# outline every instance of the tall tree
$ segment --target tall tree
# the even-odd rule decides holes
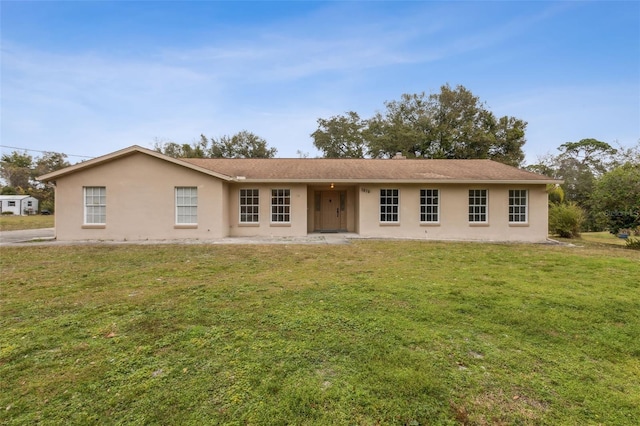
[[[10,154],[3,155],[1,161],[1,176],[6,182],[8,186],[2,188],[0,192],[4,194],[27,194],[36,198],[40,201],[39,208],[53,210],[54,204],[54,189],[50,186],[44,185],[36,180],[38,176],[57,170],[61,169],[70,165],[65,154],[53,152],[44,152],[42,156],[34,158],[26,153],[22,153],[15,151]]]
[[[250,132],[243,130],[230,137],[225,135],[218,139],[211,138],[212,145],[209,151],[211,158],[273,158],[277,152],[277,148],[268,148],[266,140]]]
[[[314,146],[323,152],[323,156],[327,158],[364,158],[368,150],[364,132],[366,128],[366,122],[360,118],[356,112],[351,111],[342,116],[334,116],[327,120],[323,119],[318,119],[318,129],[310,135],[314,138]]]
[[[23,153],[14,151],[10,154],[3,154],[0,160],[0,170],[1,176],[6,182],[8,186],[15,188],[21,188],[25,190],[29,187],[30,179],[32,175],[32,167],[33,157],[25,152]]]
[[[597,182],[603,175],[609,171],[622,159],[633,156],[633,150],[628,150],[621,156],[617,149],[613,148],[610,144],[591,138],[587,138],[576,142],[566,142],[558,147],[559,155],[548,155],[541,159],[539,164],[530,166],[529,170],[536,170],[555,178],[565,180],[561,187],[564,192],[566,201],[575,203],[586,212],[584,225],[585,230],[590,230],[594,231],[601,230],[606,221],[603,221],[598,209],[594,207],[592,199]]]
[[[366,134],[369,144],[369,152],[371,156],[379,158],[390,157],[400,152],[409,157],[426,157],[437,158],[441,157],[436,151],[430,152],[429,141],[435,124],[433,114],[433,105],[424,92],[419,94],[402,94],[400,101],[385,101],[386,110],[385,114],[378,112],[369,120]]]
[[[51,152],[44,152],[42,156],[35,159],[33,165],[32,176],[34,179],[40,176],[69,166],[70,164],[66,159],[67,155],[63,153]]]
[[[62,153],[50,152],[46,152],[40,157],[36,158],[33,165],[32,176],[34,182],[37,177],[69,166],[71,164],[66,160],[67,155]],[[39,205],[40,209],[47,209],[54,212],[55,202],[55,192],[53,187],[49,185],[44,185],[35,183],[31,187],[29,191],[30,195],[36,198],[40,201]]]
[[[414,94],[403,94],[399,100],[385,102],[386,111],[376,113],[371,119],[363,120],[354,112],[345,117],[334,117],[329,120],[318,119],[319,128],[313,135],[317,145],[327,156],[345,153],[352,156],[355,152],[344,148],[355,146],[357,156],[362,152],[373,157],[382,158],[390,157],[400,152],[409,157],[418,158],[488,158],[512,165],[519,166],[524,158],[522,148],[525,142],[525,131],[527,123],[517,118],[505,116],[498,119],[479,99],[463,86],[452,88],[448,85],[443,85],[439,92],[428,96],[424,93]]]
[[[640,163],[629,162],[602,175],[595,184],[590,201],[590,207],[599,218],[604,220],[604,224],[612,233],[616,233],[622,228],[632,229],[640,226]]]
[[[617,150],[607,143],[591,138],[583,139],[577,142],[567,142],[561,145],[558,149],[561,151],[560,158],[571,158],[589,170],[594,176],[598,176],[606,172],[610,167],[614,160]]]
[[[164,154],[165,155],[176,158],[204,158],[208,156],[209,147],[208,146],[208,141],[204,135],[200,135],[200,140],[191,144],[180,144],[173,142],[164,142],[156,141],[154,145],[154,150]]]
[[[607,143],[591,138],[573,142],[566,142],[558,148],[560,152],[556,159],[557,177],[564,180],[563,188],[568,201],[576,201],[582,208],[587,208],[589,198],[593,190],[596,179],[610,169],[613,162],[613,157],[618,151]]]

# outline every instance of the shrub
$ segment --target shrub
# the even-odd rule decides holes
[[[1,215],[7,215],[5,216],[12,215],[13,215],[13,212],[11,211],[6,211],[1,213],[3,214]]]
[[[640,238],[634,238],[630,237],[626,239],[626,248],[636,250],[640,250]]]
[[[563,204],[552,204],[549,208],[549,232],[564,238],[569,238],[578,237],[580,234],[581,227],[585,219],[584,211],[575,203],[565,203]]]

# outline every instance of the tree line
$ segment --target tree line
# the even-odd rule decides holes
[[[597,231],[608,230],[614,234],[623,229],[629,232],[640,232],[640,140],[635,147],[627,148],[620,147],[616,148],[605,142],[591,138],[573,142],[567,142],[559,146],[557,155],[549,154],[539,159],[538,163],[526,167],[530,170],[555,178],[564,180],[563,184],[556,188],[550,188],[550,226],[555,233],[565,237],[577,236],[582,231]]]
[[[373,117],[365,119],[352,110],[344,114],[317,120],[318,128],[311,135],[314,145],[325,158],[388,158],[400,153],[410,158],[462,159],[476,158],[490,159],[515,166],[521,165],[524,158],[525,131],[527,124],[524,120],[510,116],[496,117],[480,99],[463,86],[452,87],[443,84],[438,94],[403,94],[399,100],[384,102],[385,111],[376,113]],[[175,157],[236,158],[270,158],[275,156],[277,149],[268,147],[265,139],[246,131],[242,131],[234,135],[211,139],[201,134],[199,140],[190,144],[180,144],[173,142],[156,143],[154,148],[159,152]]]
[[[441,86],[439,93],[403,94],[399,100],[384,102],[385,110],[365,119],[353,111],[326,119],[318,119],[318,128],[312,135],[315,147],[322,152],[324,157],[335,158],[388,158],[400,153],[409,158],[454,159],[490,159],[518,167],[524,159],[525,132],[527,123],[521,119],[509,116],[496,117],[478,97],[461,85],[451,88],[448,84]]]

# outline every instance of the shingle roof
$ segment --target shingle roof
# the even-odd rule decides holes
[[[0,200],[21,200],[32,197],[30,195],[0,195]]]
[[[207,174],[226,181],[242,180],[246,181],[299,182],[419,182],[480,183],[484,182],[527,183],[560,183],[561,181],[489,160],[443,160],[421,159],[232,159],[176,159],[136,145],[38,177],[42,181],[53,181],[63,176],[138,153],[144,154]]]
[[[190,164],[234,178],[240,177],[247,180],[264,181],[405,181],[449,181],[453,182],[486,181],[533,181],[541,183],[554,181],[551,178],[523,170],[490,160],[442,160],[420,159],[181,159]]]

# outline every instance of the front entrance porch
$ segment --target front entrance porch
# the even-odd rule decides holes
[[[353,202],[348,195],[353,192],[346,188],[335,188],[327,190],[321,189],[313,189],[313,195],[314,204],[313,213],[313,232],[328,233],[347,232],[355,230],[352,224],[353,220],[349,213],[353,208]]]

